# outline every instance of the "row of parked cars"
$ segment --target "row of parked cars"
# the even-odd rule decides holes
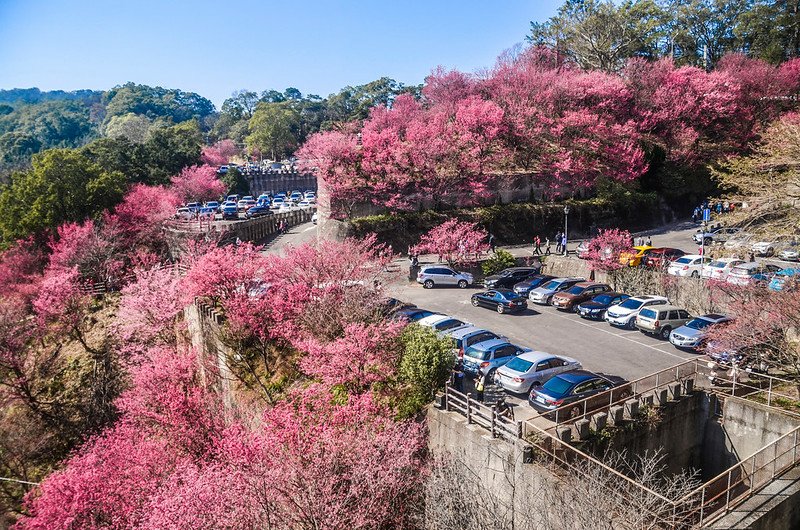
[[[774,256],[785,261],[799,261],[799,253],[796,238],[780,237],[773,239],[756,239],[737,227],[724,227],[720,226],[704,231],[699,231],[692,236],[693,241],[697,244],[711,245],[716,244],[728,249],[748,249],[757,256],[769,257]]]
[[[228,195],[223,202],[215,201],[209,201],[204,204],[198,202],[188,203],[184,207],[178,208],[175,215],[176,219],[184,220],[205,219],[214,220],[217,214],[221,214],[223,220],[238,220],[241,212],[248,219],[271,215],[276,212],[292,211],[299,208],[316,208],[316,195],[314,191],[308,190],[304,192],[293,191],[289,193],[281,192],[274,194],[263,193],[256,198],[249,195],[241,197],[237,194]]]
[[[510,393],[527,395],[529,404],[539,412],[549,412],[572,402],[579,401],[617,386],[622,383],[583,369],[581,362],[573,358],[522,347],[511,343],[507,338],[459,319],[412,306],[407,306],[395,312],[395,318],[401,318],[421,326],[433,328],[440,336],[451,338],[458,362],[465,374],[476,378],[485,376]]]

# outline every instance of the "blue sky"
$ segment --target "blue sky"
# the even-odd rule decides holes
[[[545,20],[554,14],[562,0],[500,0],[494,3],[483,0],[343,1],[285,1],[231,0],[214,2],[207,0],[0,0],[0,88],[25,88],[35,86],[43,90],[106,89],[128,81],[198,92],[218,105],[235,90],[245,88],[259,91],[294,86],[302,92],[326,96],[347,85],[358,85],[386,76],[408,84],[418,84],[437,65],[471,72],[491,65],[502,51],[524,41],[531,20]]]

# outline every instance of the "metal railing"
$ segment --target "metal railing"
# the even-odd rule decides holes
[[[800,440],[800,427],[797,427],[726,470],[675,502],[695,506],[692,513],[692,518],[700,526],[721,518],[771,482],[778,476],[800,463],[800,452],[798,448]]]
[[[444,395],[444,406],[447,411],[454,411],[466,417],[468,422],[480,425],[490,431],[493,436],[507,440],[523,439],[537,450],[539,455],[552,464],[571,471],[583,471],[584,475],[596,478],[600,472],[613,480],[598,481],[598,485],[627,503],[633,503],[653,521],[668,528],[687,528],[700,527],[722,517],[759,491],[777,477],[800,463],[800,427],[791,430],[679,499],[669,499],[617,471],[559,438],[551,432],[560,424],[571,423],[586,416],[589,412],[589,401],[575,403],[580,409],[577,415],[540,426],[533,422],[547,415],[553,415],[553,411],[522,422],[513,422],[497,414],[497,410],[447,386]],[[797,401],[794,397],[776,392],[774,388],[792,382],[764,374],[749,374],[743,370],[733,378],[727,379],[714,371],[717,365],[701,359],[693,359],[664,370],[659,371],[616,388],[628,387],[633,396],[655,391],[676,383],[683,383],[692,378],[699,382],[704,378],[731,384],[705,389],[710,392],[733,399],[751,400],[753,396],[764,395],[768,407],[780,397]],[[590,411],[606,410],[623,399],[612,390],[598,395],[602,405]],[[749,375],[760,383],[748,380]],[[599,473],[585,473],[592,469]],[[788,410],[789,414],[800,415]]]
[[[445,410],[449,411],[454,410],[465,416],[469,425],[475,423],[485,428],[491,432],[492,437],[499,437],[510,441],[521,437],[521,424],[499,414],[495,405],[488,406],[477,400],[473,399],[470,393],[462,394],[446,384],[444,393],[445,405]]]
[[[82,294],[87,295],[95,296],[111,292],[119,291],[121,287],[135,280],[137,276],[136,272],[131,272],[114,281],[92,282],[85,282],[80,285],[79,289]],[[184,275],[188,270],[188,266],[182,263],[168,262],[157,264],[148,270],[152,271],[156,271],[168,269],[178,273],[180,275]]]

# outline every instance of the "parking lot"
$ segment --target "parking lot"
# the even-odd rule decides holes
[[[674,365],[684,360],[694,358],[697,354],[676,349],[672,344],[636,331],[614,328],[605,322],[585,320],[574,314],[559,311],[552,307],[530,304],[526,311],[518,314],[499,314],[491,310],[470,305],[470,295],[480,289],[437,288],[424,290],[420,285],[408,283],[394,288],[389,295],[429,310],[453,316],[506,337],[513,343],[540,351],[572,357],[580,361],[586,369],[608,376],[632,380]],[[509,394],[506,400],[514,406],[515,420],[524,420],[534,415],[535,411],[525,402],[526,396],[514,396]]]

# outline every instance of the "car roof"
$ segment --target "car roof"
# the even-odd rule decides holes
[[[735,266],[734,268],[743,269],[750,269],[759,268],[763,266],[761,263],[755,262],[745,262],[747,263],[742,263]]]
[[[547,352],[539,351],[529,351],[519,355],[518,358],[527,361],[534,362],[538,362],[542,360],[553,358],[558,358],[563,359],[569,362],[578,362],[574,359],[569,357],[553,354]]]
[[[739,258],[733,257],[721,257],[723,258],[718,258],[714,260],[714,261],[726,263],[730,263],[736,261],[744,261]]]
[[[476,343],[469,347],[469,348],[481,350],[485,351],[493,348],[508,344],[510,344],[507,340],[498,338],[483,341]]]
[[[572,370],[557,375],[556,377],[559,377],[571,383],[579,383],[591,379],[599,377],[605,379],[601,376],[587,370]]]
[[[731,318],[729,316],[713,313],[710,314],[700,315],[700,316],[696,318],[703,318],[709,320],[717,321],[718,320]]]
[[[416,322],[420,325],[428,325],[432,326],[447,319],[452,318],[443,314],[434,314],[425,317]]]
[[[587,287],[598,286],[607,285],[600,282],[587,281],[583,281],[578,283],[574,286]]]
[[[682,259],[686,258],[691,259],[701,258],[704,256],[697,254],[686,254],[676,259]]]
[[[554,278],[554,280],[559,282],[559,283],[567,281],[576,281],[580,282],[581,281],[585,281],[585,278],[581,277],[556,277],[558,278]]]
[[[644,308],[646,309],[650,309],[659,311],[670,310],[685,310],[685,308],[674,305],[668,304],[661,304],[663,305],[652,306],[654,307]]]
[[[642,295],[633,297],[630,298],[636,301],[642,301],[642,302],[654,300],[661,300],[668,301],[668,298],[664,297],[665,296],[653,295]]]
[[[456,270],[448,265],[443,264],[439,264],[437,265],[426,265],[421,267],[421,270],[425,270],[435,268],[443,268],[454,271]]]
[[[491,289],[489,290],[493,291],[506,295],[515,295],[516,297],[516,293],[512,290],[514,289],[504,288],[494,288],[496,289]]]
[[[446,334],[456,339],[460,339],[475,332],[488,332],[493,333],[488,330],[472,325],[457,328]]]

